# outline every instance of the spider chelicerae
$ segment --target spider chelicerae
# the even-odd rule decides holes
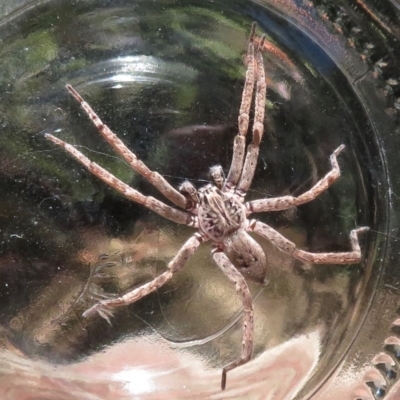
[[[209,184],[197,190],[191,182],[185,180],[177,191],[159,173],[152,171],[129,150],[123,143],[101,120],[89,105],[71,85],[66,86],[71,95],[77,100],[104,138],[129,165],[158,189],[175,207],[170,206],[150,196],[146,196],[129,186],[89,159],[74,147],[50,134],[45,135],[49,140],[62,147],[98,178],[129,199],[176,223],[193,227],[196,231],[185,243],[168,265],[166,271],[149,282],[119,297],[100,301],[85,312],[83,316],[88,316],[96,312],[103,316],[110,315],[112,309],[135,302],[164,285],[168,281],[180,270],[199,247],[202,242],[208,241],[212,242],[212,258],[226,276],[235,286],[242,299],[244,319],[241,354],[239,358],[223,368],[221,383],[222,391],[226,385],[227,372],[249,361],[252,357],[254,322],[253,302],[245,277],[260,283],[264,282],[266,275],[266,258],[261,246],[249,235],[249,231],[268,240],[280,250],[302,261],[318,264],[344,264],[359,263],[361,259],[361,252],[358,240],[358,234],[367,230],[367,226],[350,231],[351,252],[313,253],[297,249],[295,244],[266,224],[248,217],[255,213],[285,210],[312,201],[331,186],[340,176],[340,169],[336,158],[345,146],[341,145],[330,156],[331,170],[309,190],[297,197],[289,196],[262,199],[244,202],[244,198],[251,185],[257,163],[259,148],[263,133],[266,92],[265,72],[262,52],[265,36],[257,38],[255,34],[255,27],[253,23],[249,39],[246,58],[247,70],[238,120],[238,133],[234,140],[231,165],[226,178],[221,166],[214,166],[209,170],[214,184]],[[246,138],[249,128],[249,115],[254,98],[254,111],[251,142],[246,148]]]

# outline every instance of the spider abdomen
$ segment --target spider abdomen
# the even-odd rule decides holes
[[[262,283],[265,281],[267,270],[267,265],[265,253],[261,247],[248,233],[243,230],[239,230],[226,238],[223,243],[224,248],[224,252],[237,269],[245,276],[257,282]]]
[[[246,218],[245,208],[239,199],[233,194],[224,193],[216,187],[210,185],[199,190],[200,203],[198,210],[198,215],[199,225],[202,231],[213,241],[222,241],[223,239],[242,227]]]

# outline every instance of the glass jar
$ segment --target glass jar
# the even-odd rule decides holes
[[[399,336],[397,302],[400,285],[397,270],[398,229],[397,168],[400,99],[399,62],[399,5],[398,1],[292,1],[288,0],[230,1],[49,1],[1,2],[0,113],[0,231],[1,366],[0,395],[7,399],[88,399],[223,398],[336,399],[340,396],[351,399],[396,398]],[[314,201],[288,210],[254,215],[301,248],[315,253],[350,251],[350,230],[367,225],[370,232],[360,235],[363,262],[352,265],[315,265],[299,261],[255,235],[266,256],[267,284],[248,283],[255,307],[254,360],[229,372],[225,392],[220,389],[221,369],[240,355],[243,322],[241,297],[213,262],[210,244],[204,242],[181,271],[156,291],[127,306],[86,318],[81,314],[102,299],[112,299],[163,274],[194,228],[177,225],[122,197],[46,138],[49,133],[71,144],[136,190],[170,204],[159,192],[114,153],[64,86],[70,83],[135,155],[177,188],[187,179],[198,189],[210,182],[209,168],[217,164],[229,171],[246,68],[244,60],[251,23],[257,22],[256,38],[266,35],[263,51],[267,88],[263,139],[252,185],[245,200],[305,193],[330,171],[330,154],[343,143],[347,147],[338,157],[342,177]]]

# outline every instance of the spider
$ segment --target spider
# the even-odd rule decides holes
[[[258,39],[255,34],[256,26],[253,22],[249,38],[246,59],[247,69],[238,120],[238,132],[234,140],[231,165],[226,178],[221,166],[213,166],[210,171],[213,182],[197,190],[191,182],[185,180],[177,191],[159,173],[152,171],[130,151],[116,135],[104,124],[90,106],[71,85],[65,86],[71,95],[77,100],[104,138],[129,165],[158,189],[175,207],[170,206],[150,196],[146,196],[132,188],[92,161],[71,145],[49,134],[44,135],[50,140],[63,148],[94,175],[127,198],[174,222],[195,228],[196,232],[191,236],[168,264],[166,271],[149,282],[119,297],[100,301],[82,314],[86,317],[96,312],[103,316],[111,315],[113,308],[133,303],[161,287],[182,268],[203,242],[210,241],[212,245],[212,258],[236,289],[242,298],[244,319],[240,357],[222,369],[221,390],[225,389],[228,372],[251,360],[253,347],[254,315],[252,298],[245,277],[262,284],[266,277],[266,257],[260,245],[248,233],[254,233],[268,240],[280,250],[302,261],[317,264],[348,264],[361,262],[361,253],[358,236],[362,232],[367,231],[368,227],[353,229],[350,234],[351,251],[345,252],[314,253],[301,250],[292,242],[268,225],[250,217],[254,213],[284,210],[312,201],[341,177],[337,157],[345,146],[341,145],[330,156],[331,170],[310,189],[298,197],[288,196],[261,199],[244,202],[244,198],[251,185],[257,163],[260,142],[263,134],[266,92],[265,73],[262,52],[265,35]],[[246,147],[246,136],[249,129],[249,116],[254,97],[254,118],[251,143]]]

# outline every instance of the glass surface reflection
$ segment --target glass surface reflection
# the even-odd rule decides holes
[[[394,75],[398,61],[391,48],[398,49],[398,19],[393,3],[381,2],[385,7],[360,1],[354,10],[349,3],[307,2],[297,5],[291,1],[177,2],[162,0],[154,2],[52,1],[27,3],[13,11],[3,2],[1,65],[0,206],[1,363],[0,392],[5,399],[106,398],[189,398],[264,398],[273,393],[276,398],[337,398],[340,389],[349,398],[395,397],[397,377],[389,372],[395,370],[398,326],[396,318],[399,283],[397,268],[397,154],[399,87]],[[101,117],[149,167],[160,172],[176,187],[186,178],[199,187],[209,180],[208,167],[217,164],[229,168],[245,68],[242,61],[248,32],[252,20],[268,35],[264,53],[268,90],[264,136],[256,176],[248,199],[305,192],[328,171],[330,153],[343,142],[348,147],[340,157],[342,177],[330,190],[311,203],[285,212],[263,214],[261,218],[302,248],[317,251],[348,251],[348,234],[353,227],[368,225],[373,231],[361,242],[366,261],[356,266],[313,266],[295,261],[266,242],[260,241],[267,257],[270,283],[262,288],[251,284],[256,310],[255,354],[252,363],[231,372],[226,392],[219,392],[220,369],[239,355],[241,338],[240,299],[210,258],[210,248],[204,245],[176,278],[161,290],[116,313],[110,326],[103,318],[83,319],[81,314],[100,296],[121,293],[158,275],[193,231],[168,222],[126,200],[89,175],[77,163],[45,141],[40,133],[52,133],[85,152],[90,158],[139,191],[157,197],[156,191],[114,155],[64,89],[67,82],[75,86]],[[385,351],[390,360],[377,357]]]

